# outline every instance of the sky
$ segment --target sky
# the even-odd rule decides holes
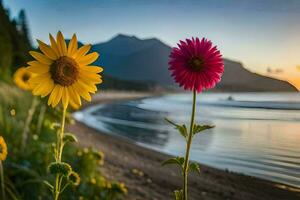
[[[9,8],[12,16],[16,16],[21,8],[25,9],[27,16],[32,38],[48,41],[48,33],[56,33],[59,29],[69,38],[75,32],[81,42],[88,43],[95,43],[107,41],[119,33],[134,35],[140,38],[157,38],[171,46],[175,46],[179,40],[191,37],[206,37],[219,47],[224,57],[242,62],[247,69],[254,72],[290,81],[300,89],[300,70],[296,68],[300,65],[300,1],[296,0],[211,0],[207,1],[193,0],[86,0],[3,0],[5,6]],[[267,73],[267,68],[271,69],[272,73]],[[274,73],[277,69],[282,72]]]

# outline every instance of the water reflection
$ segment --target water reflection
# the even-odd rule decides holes
[[[280,109],[277,107],[274,109],[265,109],[241,106],[242,102],[235,102],[235,106],[221,106],[214,103],[227,98],[228,94],[208,94],[199,96],[201,100],[198,104],[197,117],[197,123],[203,123],[214,124],[216,127],[198,135],[195,139],[191,151],[191,159],[219,168],[239,172],[272,180],[300,187],[300,130],[300,111],[290,109],[293,107],[300,107],[300,96],[297,94],[286,95],[286,100],[282,94],[230,94],[234,99],[251,100],[259,99],[260,102],[256,101],[256,105],[264,107],[265,103],[273,100],[277,102],[270,105],[278,107],[280,101],[280,106],[288,107],[290,98],[293,102],[292,107],[287,109]],[[177,122],[188,124],[190,113],[190,95],[173,95],[157,98],[153,98],[117,104],[110,104],[93,107],[77,114],[77,118],[90,126],[103,131],[130,139],[144,146],[174,155],[184,155],[185,147],[184,141],[174,128],[164,121],[164,117],[174,118]]]
[[[158,147],[164,146],[168,142],[169,136],[168,138],[169,131],[167,130],[167,126],[165,126],[164,119],[165,113],[142,109],[135,106],[133,106],[140,103],[138,101],[133,104],[129,103],[123,104],[109,104],[96,110],[91,113],[98,122],[105,122],[105,128],[111,132],[120,136],[125,137],[137,142],[144,143]]]

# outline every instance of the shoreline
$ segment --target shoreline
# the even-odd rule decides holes
[[[177,167],[173,166],[168,166],[162,167],[160,164],[171,156],[146,148],[142,147],[126,139],[100,132],[79,122],[75,124],[68,126],[68,130],[72,132],[77,136],[81,146],[88,147],[92,147],[103,151],[105,155],[105,164],[101,169],[104,175],[109,179],[124,182],[129,190],[128,194],[124,199],[135,200],[159,200],[174,199],[173,194],[174,190],[180,188],[182,180]],[[300,199],[300,189],[277,183],[249,176],[217,169],[203,165],[201,165],[201,174],[190,173],[190,200],[206,199],[217,200],[215,199],[257,200],[277,200],[286,200]],[[115,102],[157,96],[162,94],[130,92],[107,91],[96,94],[91,104],[84,104],[83,109],[92,105],[110,102]]]

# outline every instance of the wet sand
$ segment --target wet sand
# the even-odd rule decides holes
[[[141,147],[127,140],[106,134],[90,128],[79,122],[75,124],[69,125],[68,129],[78,136],[80,145],[87,147],[93,147],[102,151],[105,153],[105,163],[102,169],[103,173],[108,179],[120,181],[125,183],[129,191],[125,199],[132,200],[174,200],[173,191],[180,188],[182,184],[182,179],[178,168],[174,166],[168,166],[162,167],[160,164],[171,156]],[[280,184],[252,177],[226,171],[215,169],[207,166],[201,165],[201,175],[194,173],[190,174],[189,189],[190,200],[272,200],[300,200],[300,189],[290,187]],[[112,102],[148,97],[155,95],[148,93],[139,93],[133,92],[129,93],[109,91],[94,95],[92,104],[86,104],[84,107],[100,103]]]

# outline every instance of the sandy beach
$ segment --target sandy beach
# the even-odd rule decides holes
[[[68,126],[68,130],[74,133],[78,137],[79,145],[86,147],[93,147],[102,151],[105,153],[105,163],[102,169],[103,173],[108,179],[121,181],[125,183],[128,189],[128,194],[125,199],[132,200],[168,200],[174,199],[172,191],[181,187],[182,181],[177,168],[169,166],[163,167],[160,164],[170,156],[141,147],[129,141],[97,131],[79,122],[76,123]],[[191,187],[189,192],[191,200],[198,200],[202,199],[209,200],[292,200],[300,199],[300,189],[294,188],[264,180],[222,170],[218,170],[207,166],[201,165],[201,175],[195,174],[191,174],[189,183]],[[96,104],[101,103],[127,100],[132,99],[148,97],[154,95],[149,93],[123,92],[113,91],[99,93],[94,96],[91,104],[85,104],[85,107]]]

